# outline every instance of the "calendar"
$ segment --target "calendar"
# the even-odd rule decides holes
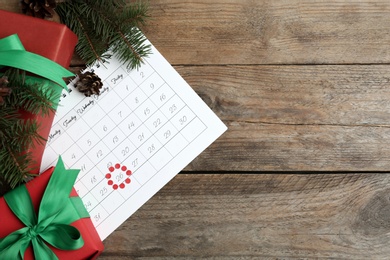
[[[152,53],[138,69],[129,70],[122,66],[114,54],[106,63],[88,68],[102,79],[103,85],[100,96],[86,97],[75,89],[73,82],[68,85],[69,91],[63,91],[47,143],[41,166],[42,171],[56,164],[60,154],[67,168],[81,169],[74,186],[85,206],[98,233],[103,240],[128,218],[197,156],[222,134],[227,128],[184,80],[155,48],[152,44]]]

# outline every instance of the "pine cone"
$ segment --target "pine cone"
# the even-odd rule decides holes
[[[100,89],[102,88],[103,84],[99,76],[92,72],[86,72],[83,74],[79,74],[79,79],[76,83],[76,87],[81,93],[85,93],[83,94],[88,97],[92,95],[99,95],[100,93]]]
[[[0,78],[0,105],[4,104],[4,100],[3,97],[9,95],[11,93],[11,89],[7,87],[8,82],[8,78],[5,76],[4,76]]]
[[[52,19],[55,14],[54,8],[56,7],[56,1],[54,0],[20,0],[22,11],[25,14],[35,17],[43,19]]]

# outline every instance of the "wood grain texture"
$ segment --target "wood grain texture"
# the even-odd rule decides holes
[[[213,175],[206,174],[188,175],[180,174],[138,211],[124,224],[104,242],[106,249],[100,259],[141,259],[149,257],[156,258],[222,258],[241,259],[257,257],[275,259],[317,258],[358,259],[386,259],[390,253],[389,243],[390,225],[389,175],[375,174],[266,174],[262,175],[244,174]]]
[[[297,126],[264,125],[232,122],[228,124],[229,130],[186,168],[186,170],[199,171],[199,170],[210,171],[288,171],[292,172],[301,171],[388,171],[390,162],[388,155],[390,151],[388,138],[390,133],[388,128],[355,127]]]
[[[264,0],[259,1],[247,0],[186,0],[182,1],[170,0],[160,0],[151,2],[150,9],[151,19],[144,31],[151,41],[172,64],[306,64],[389,63],[390,57],[387,44],[390,40],[389,28],[390,2],[386,0],[372,1],[347,1],[343,0],[325,1],[282,0],[278,1]]]
[[[188,166],[185,171],[192,174],[180,174],[176,177],[104,241],[105,251],[99,259],[232,259],[388,259],[390,254],[390,173],[390,133],[389,116],[390,106],[389,33],[390,2],[386,0],[361,1],[249,0],[150,0],[150,14],[152,18],[143,30],[149,39],[213,110],[228,125],[229,130]],[[18,12],[18,1],[0,0],[0,8]],[[81,65],[82,61],[76,55],[71,63],[75,66]],[[361,172],[388,172],[383,174]]]
[[[178,1],[174,0],[157,0],[150,3],[150,14],[151,18],[147,26],[143,28],[146,35],[165,57],[173,64],[343,64],[354,63],[359,64],[390,63],[390,55],[388,51],[388,43],[390,39],[389,26],[390,4],[387,0],[367,1],[346,1],[342,0],[332,1],[319,1],[287,0],[273,1],[263,0],[259,1],[247,0],[199,0],[195,1],[189,0]],[[5,10],[20,12],[18,1],[0,0],[0,7]]]
[[[343,65],[309,66],[285,66],[175,66],[176,69],[213,110],[226,121],[260,123],[268,124],[309,125],[376,126],[389,126],[390,108],[390,73],[387,65],[347,66]]]
[[[4,0],[0,0],[0,9],[3,10],[4,10],[17,13],[21,13],[19,2],[19,1]]]
[[[389,83],[390,75],[387,65],[348,66],[344,65],[324,66],[177,66],[176,68],[202,98],[228,126],[228,131],[195,160],[185,170],[202,171],[324,171],[388,171],[390,167],[389,123],[390,113],[390,92]]]

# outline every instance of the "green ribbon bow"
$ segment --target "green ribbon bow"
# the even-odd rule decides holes
[[[58,259],[57,257],[44,241],[56,248],[64,250],[77,250],[83,246],[84,242],[80,233],[75,227],[68,225],[81,218],[87,218],[89,215],[79,197],[69,197],[71,190],[80,170],[66,170],[60,157],[47,186],[40,204],[38,215],[37,217],[29,194],[24,184],[8,193],[4,197],[6,202],[14,214],[24,223],[25,227],[13,232],[4,238],[0,239],[0,259],[23,259],[26,250],[32,243],[35,259]]]
[[[58,64],[46,58],[36,54],[26,51],[18,36],[15,34],[0,40],[0,66],[8,66],[21,69],[35,74],[44,78],[46,78],[58,84],[67,90],[67,87],[63,79],[65,77],[70,77],[75,75]]]

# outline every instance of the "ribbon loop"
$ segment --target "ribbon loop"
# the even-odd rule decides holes
[[[20,50],[25,51],[25,49],[17,34],[14,34],[0,40],[0,49],[1,51]]]
[[[75,76],[69,71],[58,64],[42,56],[26,51],[21,42],[18,36],[15,34],[0,40],[0,66],[8,66],[21,69],[35,74],[42,77],[50,80],[56,83],[62,87],[67,90],[67,86],[62,78]]]
[[[78,174],[79,170],[66,170],[60,157],[47,186],[41,201],[37,219],[29,194],[25,185],[19,187],[4,195],[4,199],[12,211],[26,226],[25,227],[15,231],[4,238],[0,239],[0,259],[23,259],[24,254],[29,245],[32,244],[34,255],[36,259],[58,259],[46,244],[47,243],[59,249],[66,250],[77,250],[85,244],[79,230],[69,224],[79,219],[89,217],[88,213],[85,209],[80,211],[74,206],[83,203],[79,197],[69,197],[71,191]]]

